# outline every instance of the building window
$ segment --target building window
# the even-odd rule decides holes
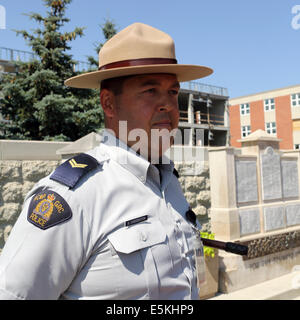
[[[274,99],[265,99],[264,102],[264,110],[267,111],[275,110],[275,103]]]
[[[251,126],[242,126],[242,138],[243,138],[247,136],[251,133]]]
[[[276,122],[270,122],[266,123],[266,132],[269,134],[275,134],[277,133],[276,126]]]
[[[295,144],[294,147],[294,149],[299,150],[300,148],[300,144]]]
[[[292,94],[291,97],[291,102],[293,107],[296,106],[300,106],[300,93],[296,94]]]
[[[250,114],[250,106],[247,102],[246,104],[241,104],[240,107],[240,114],[243,115]]]

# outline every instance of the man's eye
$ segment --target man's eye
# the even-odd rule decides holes
[[[178,90],[170,90],[170,93],[173,95],[178,95]]]
[[[156,89],[154,88],[150,88],[145,91],[148,93],[155,93],[156,91]]]

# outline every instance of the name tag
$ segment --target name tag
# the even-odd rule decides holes
[[[125,226],[129,226],[145,221],[148,219],[148,215],[146,215],[141,217],[135,218],[133,219],[125,222]]]

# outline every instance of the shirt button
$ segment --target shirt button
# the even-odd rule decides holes
[[[177,241],[180,247],[184,246],[183,245],[182,241],[179,239]]]
[[[144,176],[141,176],[140,179],[142,183],[143,181],[143,184],[146,180]]]
[[[147,242],[147,237],[145,233],[141,233],[141,240],[145,242],[146,240]]]

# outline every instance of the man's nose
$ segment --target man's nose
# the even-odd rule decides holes
[[[158,110],[161,112],[168,112],[175,108],[176,106],[176,105],[173,100],[172,102],[171,99],[167,97],[166,97],[162,99],[161,100],[158,106]]]
[[[168,104],[163,104],[165,105],[161,105],[159,108],[159,111],[162,112],[169,112],[172,108],[173,107]]]

